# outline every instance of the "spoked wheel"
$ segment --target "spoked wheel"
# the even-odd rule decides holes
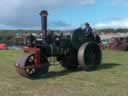
[[[35,62],[35,58],[34,54],[30,53],[25,53],[20,57],[19,57],[16,63],[16,68],[18,72],[19,73],[23,76],[30,78],[40,77],[38,76],[43,75],[45,75],[48,71],[49,65],[47,60],[45,59],[44,58],[42,62],[41,60],[41,64],[36,65]]]
[[[100,48],[96,43],[92,42],[87,42],[89,43],[84,43],[80,48],[78,52],[78,61],[80,65],[81,70],[82,69],[89,70],[93,70],[98,69],[96,68],[100,65],[102,56],[101,57],[101,52]]]
[[[28,66],[33,66],[35,62],[34,59],[35,59],[34,55],[30,55],[27,59],[25,66],[25,67]],[[34,75],[36,72],[36,68],[34,67],[30,68],[26,68],[24,69],[27,74],[30,75]]]
[[[77,52],[76,51],[72,49],[73,50],[70,50],[69,54],[66,56],[64,56],[61,63],[64,68],[68,70],[74,70],[78,68],[77,56]]]

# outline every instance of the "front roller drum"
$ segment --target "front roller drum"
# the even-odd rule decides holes
[[[47,58],[43,58],[41,62],[41,64],[35,64],[36,59],[35,61],[35,55],[32,53],[25,53],[17,59],[16,64],[16,69],[19,74],[28,78],[34,78],[38,77],[42,75],[44,75],[48,72],[49,64],[47,60],[45,59]]]
[[[99,46],[94,42],[90,42],[82,44],[80,48],[79,47],[78,56],[78,61],[81,69],[87,70],[90,71],[88,70],[93,70],[98,69],[96,68],[100,65],[102,57],[101,51]]]

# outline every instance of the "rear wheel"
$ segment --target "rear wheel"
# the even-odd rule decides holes
[[[81,46],[78,52],[78,61],[80,65],[81,70],[82,69],[89,70],[93,70],[98,69],[96,68],[100,65],[101,61],[101,56],[102,58],[101,53],[100,47],[95,43],[93,42],[87,42],[89,43],[85,43],[82,45]]]

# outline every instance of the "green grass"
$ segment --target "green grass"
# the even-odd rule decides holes
[[[99,68],[98,70],[91,72],[82,71],[72,72],[67,71],[59,65],[53,66],[50,67],[49,73],[47,78],[42,78],[34,80],[31,80],[23,77],[18,74],[15,69],[15,61],[17,57],[21,54],[21,51],[17,50],[12,51],[6,50],[7,51],[1,50],[0,51],[0,96],[128,96],[128,52],[105,50],[103,53],[103,57],[102,64]]]

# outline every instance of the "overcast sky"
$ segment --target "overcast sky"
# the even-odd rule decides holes
[[[105,28],[110,27],[117,28],[121,27],[122,28],[128,28],[128,11],[127,13],[128,5],[128,0],[1,0],[0,3],[0,29],[41,29],[40,24],[40,18],[39,14],[41,10],[45,9],[48,10],[49,14],[48,19],[48,28],[51,29],[69,29],[76,28],[85,23],[86,22],[90,22],[91,25],[96,28]]]

